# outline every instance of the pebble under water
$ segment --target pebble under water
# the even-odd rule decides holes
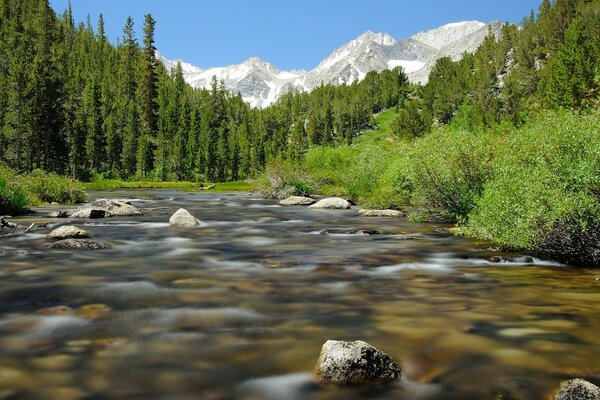
[[[547,399],[563,380],[578,376],[600,382],[600,285],[598,270],[568,267],[519,254],[505,254],[488,251],[488,244],[452,236],[439,224],[412,224],[403,219],[357,217],[357,209],[339,211],[277,206],[276,201],[259,199],[245,193],[189,193],[154,189],[88,193],[91,198],[125,198],[146,209],[143,216],[73,221],[98,239],[113,244],[113,250],[73,251],[48,249],[44,230],[0,242],[0,399],[316,399],[393,399],[422,400]],[[364,340],[397,359],[403,371],[402,381],[384,388],[321,387],[310,380],[322,344],[327,340]],[[178,229],[168,227],[169,216],[182,206],[203,222],[199,228]],[[62,206],[37,207],[38,214],[14,220],[28,226],[31,222],[57,224],[65,221],[43,217]]]

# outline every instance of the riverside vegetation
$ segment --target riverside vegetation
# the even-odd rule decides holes
[[[0,144],[0,160],[18,171],[43,170],[81,180],[234,181],[264,175],[265,191],[277,194],[309,194],[315,192],[344,194],[367,205],[382,207],[416,207],[410,218],[421,220],[434,216],[459,224],[465,234],[491,240],[506,248],[531,250],[574,264],[598,266],[600,259],[598,109],[600,94],[600,2],[596,0],[543,0],[538,12],[524,19],[520,27],[506,24],[498,36],[490,35],[473,54],[467,54],[458,62],[446,57],[437,61],[426,85],[411,85],[401,69],[369,73],[362,82],[338,86],[323,85],[310,93],[289,93],[268,109],[253,109],[214,80],[210,90],[193,89],[183,81],[181,66],[170,72],[157,62],[154,44],[155,19],[145,16],[142,47],[135,41],[133,20],[127,19],[119,46],[108,43],[101,15],[95,32],[90,22],[75,26],[70,8],[59,18],[45,1],[3,0],[0,4]],[[26,193],[15,180],[2,178],[2,194],[17,205],[26,203]]]

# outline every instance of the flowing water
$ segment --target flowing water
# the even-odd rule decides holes
[[[490,257],[500,255],[486,250],[486,244],[451,236],[440,225],[411,224],[404,220],[356,217],[356,210],[332,211],[278,207],[274,201],[257,199],[247,194],[216,194],[144,190],[89,194],[93,197],[121,197],[147,209],[142,217],[74,221],[100,240],[111,242],[113,250],[82,252],[47,249],[43,231],[0,242],[0,361],[0,399],[366,399],[545,399],[567,377],[585,377],[597,383],[600,379],[600,270],[576,269],[513,254],[505,255],[507,262],[490,262]],[[380,389],[324,387],[311,383],[311,375],[322,344],[329,339],[364,340],[395,357],[404,371],[399,383]],[[181,206],[204,222],[195,229],[170,229],[168,217]],[[21,218],[22,223],[63,221],[43,219],[45,213],[58,207],[44,207],[34,216]],[[276,217],[279,221],[263,221],[263,217]]]

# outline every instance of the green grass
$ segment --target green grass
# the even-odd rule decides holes
[[[107,179],[104,179],[82,184],[84,190],[99,191],[104,190],[125,189],[146,188],[169,189],[177,189],[189,191],[195,191],[199,189],[202,184],[205,188],[213,184],[211,183],[205,183],[183,182],[174,181],[162,182],[134,181],[127,181]],[[216,186],[208,191],[248,191],[254,189],[253,183],[245,182],[235,182],[217,183]]]
[[[139,188],[153,188],[176,189],[188,189],[197,188],[198,184],[190,182],[157,182],[135,181],[125,181],[119,180],[108,179],[104,180],[100,180],[91,182],[82,183],[84,190],[111,190],[116,189]]]
[[[24,212],[31,206],[46,203],[57,202],[63,204],[74,204],[85,200],[85,195],[79,182],[50,173],[36,170],[28,174],[18,174],[14,171],[6,166],[0,165],[0,213],[16,214]]]

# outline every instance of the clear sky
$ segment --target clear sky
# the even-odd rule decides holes
[[[237,64],[255,55],[282,69],[311,69],[334,50],[368,30],[388,33],[398,40],[416,33],[448,23],[469,20],[488,22],[496,20],[518,23],[533,10],[537,11],[540,0],[301,0],[72,0],[73,13],[77,22],[85,21],[89,13],[94,27],[101,12],[104,17],[107,35],[114,44],[121,35],[127,16],[134,18],[137,35],[141,37],[144,14],[151,13],[156,20],[156,44],[159,51],[168,59],[182,59],[202,68]],[[69,0],[50,0],[51,5],[61,14],[66,8]]]

